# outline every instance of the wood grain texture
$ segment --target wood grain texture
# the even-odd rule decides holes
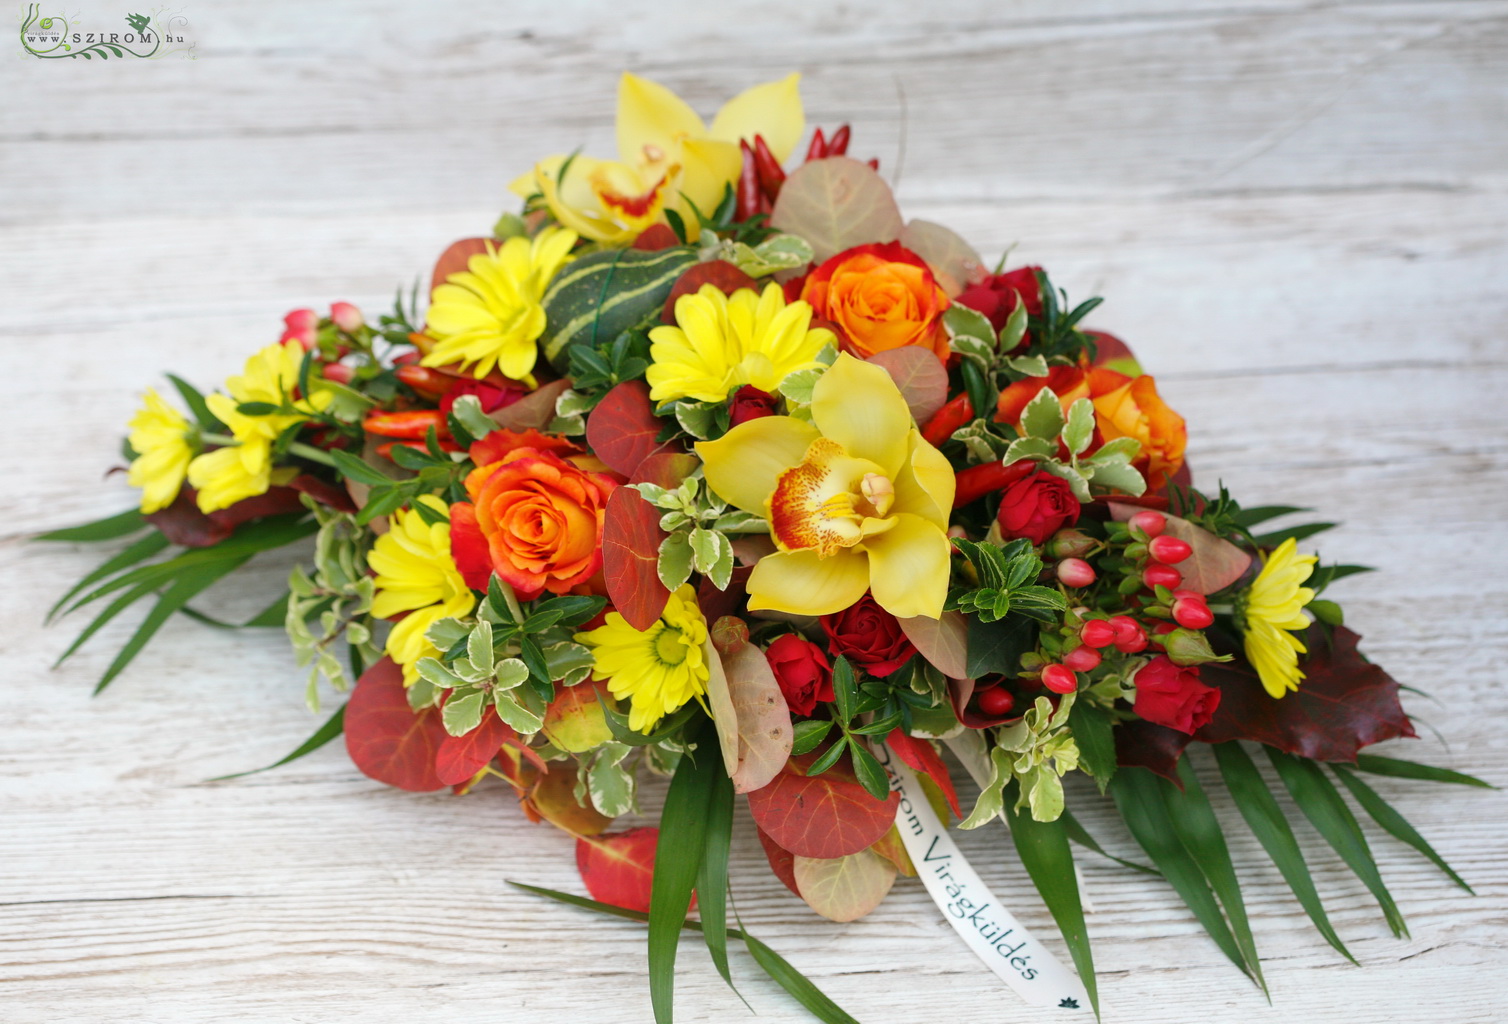
[[[28,534],[118,510],[131,500],[120,476],[104,477],[138,393],[163,368],[211,385],[279,331],[284,310],[346,298],[376,313],[454,238],[484,229],[508,202],[504,185],[536,157],[577,147],[609,155],[616,69],[628,67],[674,86],[704,112],[747,84],[799,68],[811,123],[855,122],[855,151],[896,172],[904,211],[958,228],[984,252],[1047,265],[1072,296],[1106,295],[1095,322],[1130,340],[1191,427],[1190,456],[1202,484],[1223,480],[1246,502],[1310,504],[1346,526],[1322,538],[1325,557],[1383,569],[1335,587],[1370,656],[1439,699],[1409,698],[1424,738],[1385,751],[1508,781],[1508,559],[1497,536],[1508,522],[1508,3],[1164,0],[917,4],[664,4],[631,18],[604,2],[190,6],[199,61],[0,62],[0,279],[9,443],[0,448],[0,665],[0,1017],[9,1022],[648,1020],[642,929],[547,905],[503,886],[507,877],[580,892],[568,840],[525,821],[508,793],[489,786],[466,798],[397,793],[359,776],[336,745],[280,771],[216,785],[204,779],[274,761],[313,729],[292,659],[277,632],[233,636],[175,620],[101,699],[88,691],[134,623],[116,622],[60,671],[47,668],[72,637],[69,625],[42,632],[40,611],[100,557],[95,550],[29,543]],[[1403,846],[1376,835],[1373,847],[1413,932],[1408,942],[1390,938],[1364,888],[1300,830],[1336,925],[1364,967],[1346,965],[1315,933],[1216,785],[1275,1000],[1271,1007],[1227,963],[1167,887],[1087,854],[1081,860],[1108,1021],[1488,1024],[1508,1019],[1508,870],[1502,793],[1376,782],[1478,891],[1470,898]],[[1043,1021],[973,962],[915,882],[901,883],[875,915],[845,927],[817,920],[769,874],[742,810],[733,851],[734,895],[745,922],[862,1020]],[[1000,826],[961,837],[990,886],[1035,930],[1051,928]],[[746,1019],[695,943],[685,944],[677,1000],[687,1021]],[[266,556],[206,604],[231,615],[254,613],[279,586],[287,564]],[[735,957],[736,980],[762,1020],[806,1020],[790,999]],[[1081,818],[1114,853],[1132,853],[1108,806],[1085,798]]]

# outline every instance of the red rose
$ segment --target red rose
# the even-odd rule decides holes
[[[731,416],[730,427],[735,427],[749,420],[774,415],[778,398],[751,385],[746,385],[739,388],[734,394],[730,407]]]
[[[1027,538],[1035,545],[1040,545],[1060,529],[1077,523],[1080,513],[1080,504],[1066,481],[1045,471],[1039,471],[1010,485],[1003,494],[997,518],[1003,539]]]
[[[830,702],[834,697],[830,663],[821,648],[796,634],[784,634],[776,639],[764,653],[790,709],[795,714],[809,716],[819,701]]]
[[[1010,315],[1016,309],[1018,293],[1025,305],[1028,314],[1040,316],[1043,310],[1039,284],[1036,275],[1041,267],[1029,266],[990,276],[966,289],[953,301],[979,312],[987,317],[997,332],[1003,328]],[[1020,348],[1029,342],[1024,336]]]
[[[1136,672],[1132,680],[1136,690],[1133,710],[1144,720],[1189,734],[1193,733],[1211,720],[1220,700],[1220,691],[1201,683],[1198,667],[1178,667],[1166,655],[1159,655]]]
[[[913,656],[917,651],[904,633],[896,618],[878,604],[867,592],[857,603],[838,613],[821,616],[819,620],[822,629],[829,639],[828,651],[835,656],[844,656],[876,677],[888,676]]]

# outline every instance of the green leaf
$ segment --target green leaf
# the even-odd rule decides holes
[[[329,453],[335,464],[335,468],[343,477],[368,486],[378,486],[391,485],[394,481],[364,460],[342,451],[332,449]]]
[[[128,568],[162,551],[169,543],[164,534],[154,531],[138,539],[125,549],[103,563],[80,580],[51,607],[46,620],[51,621],[68,601],[87,587],[115,573]]]
[[[1368,888],[1377,900],[1395,936],[1406,937],[1408,933],[1406,924],[1382,879],[1365,838],[1354,816],[1333,785],[1312,760],[1292,756],[1267,746],[1267,753],[1281,779],[1306,817]]]
[[[1179,840],[1201,870],[1224,910],[1237,944],[1246,962],[1248,970],[1265,993],[1267,989],[1237,877],[1222,830],[1188,758],[1184,756],[1178,762],[1177,769],[1182,790],[1165,778],[1158,778],[1168,812]]]
[[[1224,781],[1248,826],[1263,846],[1319,932],[1335,949],[1354,963],[1354,959],[1331,924],[1292,829],[1249,755],[1235,741],[1212,745]]]
[[[996,332],[987,317],[973,309],[958,303],[953,303],[943,315],[943,322],[955,344],[962,339],[970,338],[982,343],[987,354],[992,354],[997,341]]]
[[[1471,887],[1443,860],[1409,822],[1364,781],[1356,776],[1346,765],[1335,763],[1330,767],[1351,792],[1354,798],[1379,826],[1399,840],[1411,846],[1437,866],[1458,885],[1469,893],[1475,894]]]
[[[477,728],[481,721],[486,696],[478,690],[471,688],[456,688],[446,701],[442,709],[442,723],[446,731],[452,736],[464,736]]]
[[[1012,351],[1023,341],[1028,325],[1028,313],[1024,302],[1018,301],[999,334],[999,351],[1004,352]],[[1034,372],[1035,367],[1029,370],[1016,365],[1018,361],[1025,361],[1028,357],[1019,357],[1019,359],[1008,360],[1008,365],[1020,372],[1026,372],[1033,376],[1046,376],[1048,372],[1044,360],[1041,373]],[[1041,360],[1040,355],[1036,359]]]
[[[660,823],[660,834],[675,840],[657,847],[653,874],[649,915],[648,964],[651,998],[656,1024],[671,1024],[673,1018],[674,969],[679,937],[705,854],[710,799],[722,772],[721,762],[705,746],[682,757],[668,789]],[[705,719],[689,730],[688,740],[693,742],[706,735],[709,722]]]
[[[840,722],[845,724],[851,721],[856,711],[857,691],[854,671],[851,664],[845,656],[839,655],[834,663],[832,672],[834,693],[834,705]]]
[[[699,912],[704,938],[715,967],[726,983],[737,991],[732,981],[727,958],[727,910],[728,866],[734,806],[732,780],[723,772],[716,772],[708,798],[706,813],[706,840],[696,885]]]
[[[118,653],[94,689],[96,696],[123,671],[172,614],[205,589],[242,565],[252,557],[249,553],[239,557],[191,565],[178,573],[133,635]]]
[[[1256,506],[1242,509],[1232,517],[1235,524],[1247,530],[1268,520],[1295,513],[1311,511],[1311,509],[1293,506]]]
[[[186,381],[172,374],[166,374],[167,379],[171,382],[187,406],[201,430],[208,432],[220,432],[224,430],[224,425],[209,409],[202,393]]]
[[[1224,953],[1238,968],[1247,971],[1244,955],[1235,940],[1201,869],[1179,838],[1167,806],[1159,791],[1157,777],[1143,767],[1127,767],[1119,771],[1108,788],[1131,833]]]
[[[692,571],[695,556],[688,533],[683,531],[670,534],[661,544],[658,557],[657,571],[662,584],[669,590],[673,592],[688,580]]]
[[[494,710],[498,717],[521,735],[528,736],[538,732],[543,727],[543,719],[517,701],[511,693],[497,693],[494,698]]]
[[[1139,496],[1145,492],[1146,480],[1134,466],[1111,463],[1092,466],[1091,483],[1134,496]]]
[[[1023,434],[1056,442],[1066,424],[1058,396],[1049,388],[1044,388],[1027,405],[1022,413],[1021,426]]]
[[[1097,1017],[1100,1012],[1094,966],[1067,831],[1061,821],[1043,822],[1035,820],[1030,813],[1015,808],[1016,799],[1006,798],[1003,809],[1020,860],[1053,917],[1066,944]]]
[[[255,615],[241,623],[228,622],[206,614],[187,606],[181,609],[181,613],[194,620],[216,628],[233,630],[247,628],[262,628],[281,627],[285,625],[288,602],[292,595],[284,593]]]
[[[1373,774],[1394,777],[1495,789],[1493,785],[1472,776],[1446,769],[1405,760],[1367,754],[1357,754],[1355,769]]]
[[[793,755],[799,755],[807,753],[816,748],[826,736],[833,724],[831,720],[821,719],[813,719],[795,723],[794,728],[794,736],[792,750]]]
[[[967,668],[971,678],[993,673],[1012,675],[1020,671],[1020,656],[1035,645],[1036,625],[1033,620],[1024,616],[1010,616],[997,622],[986,623],[971,614],[967,617],[968,627]]]
[[[1302,525],[1255,536],[1254,541],[1262,547],[1276,547],[1287,539],[1302,540],[1319,533],[1335,527],[1336,523],[1323,522]]]
[[[53,663],[53,669],[57,668],[80,648],[99,630],[129,606],[152,593],[159,585],[154,581],[146,581],[126,591],[114,600],[91,621]]]
[[[1088,398],[1080,398],[1071,405],[1061,437],[1072,455],[1078,455],[1086,449],[1092,439],[1095,426],[1095,416],[1093,404]]]
[[[87,524],[38,534],[34,539],[44,541],[75,542],[90,542],[108,540],[127,535],[143,528],[149,524],[139,510],[131,509]]]
[[[845,739],[841,736],[807,767],[806,773],[809,777],[821,774],[831,768],[841,757],[846,748]]]
[[[1148,874],[1160,876],[1160,872],[1153,868],[1109,854],[1076,819],[1072,813],[1065,808],[1058,819],[1062,825],[1066,834],[1071,841],[1131,869]]]
[[[1075,701],[1070,711],[1069,728],[1077,744],[1083,769],[1094,779],[1102,795],[1117,769],[1112,720],[1108,710],[1087,700]]]
[[[849,736],[848,743],[857,779],[869,794],[879,801],[888,797],[889,789],[888,779],[884,769],[870,751],[865,743],[854,736]]]
[[[318,730],[286,756],[264,767],[217,777],[207,780],[213,782],[230,780],[270,770],[292,762],[320,748],[342,734],[345,705],[342,705]]]
[[[482,411],[480,400],[476,395],[463,395],[454,402],[451,413],[474,439],[480,439],[499,429],[498,424]]]

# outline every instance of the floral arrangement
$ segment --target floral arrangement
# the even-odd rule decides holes
[[[1089,776],[1072,800],[1111,799],[1139,845],[1238,969],[1265,985],[1236,875],[1203,786],[1218,778],[1320,932],[1343,955],[1288,821],[1248,749],[1259,748],[1299,810],[1373,893],[1395,935],[1405,930],[1349,803],[1459,879],[1362,777],[1368,773],[1481,785],[1466,775],[1362,752],[1371,743],[1414,734],[1394,680],[1364,657],[1327,588],[1364,567],[1324,564],[1298,547],[1328,523],[1270,529],[1270,521],[1302,511],[1194,489],[1184,456],[1186,427],[1119,339],[1082,326],[1100,299],[1071,304],[1040,266],[990,270],[962,237],[937,224],[903,218],[875,163],[849,158],[850,129],[814,133],[800,163],[791,160],[806,130],[796,75],[741,93],[708,125],[665,87],[625,74],[618,103],[618,161],[577,154],[543,160],[512,184],[522,208],[442,253],[431,278],[374,323],[350,303],[289,313],[283,334],[211,394],[169,375],[183,409],[149,389],[124,446],[140,508],[48,539],[132,541],[67,593],[53,611],[103,607],[66,655],[131,604],[155,596],[147,616],[98,684],[108,685],[175,611],[219,625],[190,602],[259,552],[314,538],[286,593],[244,626],[286,626],[316,710],[336,691],[345,702],[285,763],[341,735],[361,772],[406,791],[512,786],[528,816],[573,836],[588,899],[536,889],[563,901],[646,920],[655,1019],[669,1020],[677,934],[694,926],[726,979],[730,936],[823,1021],[851,1019],[766,945],[729,924],[727,865],[735,795],[745,796],[773,873],[821,916],[848,922],[876,908],[899,876],[917,876],[918,809],[967,830],[1000,818],[1060,930],[1093,1009],[1099,1008],[1071,844],[1103,852],[1071,814],[1064,776]],[[614,830],[645,774],[671,777],[660,826]],[[978,784],[972,801],[954,783],[945,748]]]

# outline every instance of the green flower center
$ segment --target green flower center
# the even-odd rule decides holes
[[[686,660],[687,650],[683,634],[679,631],[663,625],[654,641],[654,654],[662,664],[669,666],[679,665]]]

